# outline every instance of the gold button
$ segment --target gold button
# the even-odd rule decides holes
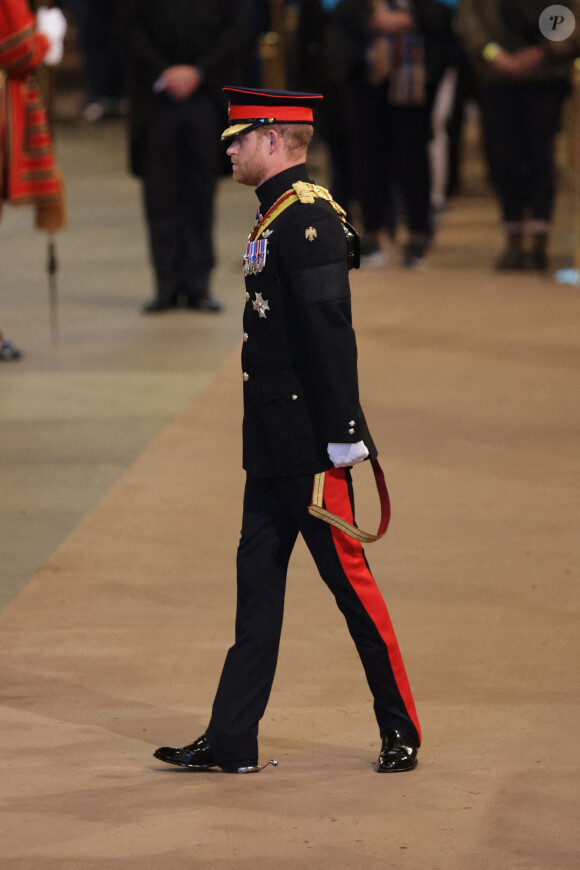
[[[293,394],[291,398],[292,398],[293,401],[296,401],[298,399],[298,395],[297,394]]]
[[[349,435],[353,435],[355,431],[353,428],[350,428],[348,431]]]
[[[249,337],[247,333],[244,333],[243,336],[243,341],[246,342],[247,342]]]
[[[350,420],[348,425],[351,427],[353,427],[355,426],[355,422],[354,420]]]
[[[245,372],[243,374],[243,379],[246,383],[249,379],[249,374]]]
[[[245,296],[246,301],[249,301],[251,297],[249,292],[247,292],[246,291]]]

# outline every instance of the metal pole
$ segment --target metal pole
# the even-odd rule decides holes
[[[557,270],[555,277],[559,283],[580,287],[580,57],[574,61],[573,72],[573,107],[572,128],[571,132],[572,140],[573,159],[572,163],[574,198],[574,268]]]
[[[576,58],[574,65],[573,81],[574,85],[574,105],[573,128],[574,170],[575,200],[575,254],[574,263],[576,274],[576,284],[580,285],[580,58]]]
[[[47,270],[49,286],[49,312],[51,339],[54,346],[58,346],[59,340],[58,311],[58,289],[56,276],[57,276],[58,263],[56,253],[56,247],[54,234],[50,232],[47,245]]]
[[[57,346],[59,342],[58,301],[58,285],[57,281],[58,263],[56,248],[56,241],[54,232],[49,232],[47,243],[46,268],[48,279],[49,303],[49,318],[51,339],[53,346]],[[46,116],[52,142],[54,147],[54,75],[52,67],[43,66],[39,71],[43,94]],[[45,0],[44,4],[50,8],[54,6],[53,0]]]

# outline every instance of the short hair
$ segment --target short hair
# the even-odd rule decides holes
[[[285,124],[281,123],[265,125],[258,128],[259,132],[265,134],[271,129],[275,129],[283,141],[286,152],[292,159],[300,157],[307,149],[313,136],[313,127],[311,124],[289,123]]]

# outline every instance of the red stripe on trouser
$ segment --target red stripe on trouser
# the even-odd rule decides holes
[[[331,526],[332,535],[339,559],[346,576],[366,611],[376,627],[387,648],[388,654],[396,684],[408,714],[416,728],[420,739],[421,733],[417,714],[409,683],[396,637],[386,605],[364,558],[362,544],[346,535],[335,527]],[[352,523],[354,521],[344,469],[333,468],[326,472],[324,488],[324,500],[328,510]]]

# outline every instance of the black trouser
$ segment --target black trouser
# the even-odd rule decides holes
[[[83,54],[83,63],[87,89],[88,104],[102,99],[118,99],[123,96],[123,66],[121,44],[117,28],[115,0],[68,0],[67,4],[74,12],[77,20],[79,45]]]
[[[380,732],[390,729],[399,729],[420,737],[417,715],[404,667],[386,606],[371,574],[361,545],[324,522],[309,515],[307,509],[312,493],[312,476],[278,479],[248,479],[246,484],[241,538],[237,559],[238,592],[235,643],[228,652],[215,699],[207,735],[218,761],[258,758],[258,724],[265,711],[274,678],[282,626],[287,568],[297,536],[301,533],[314,559],[320,575],[335,597],[359,653],[374,700],[374,709]],[[334,469],[327,472],[324,493],[325,503],[329,510],[352,520],[352,489],[349,470]]]
[[[562,102],[567,90],[566,82],[481,83],[481,100],[487,152],[492,180],[496,188],[505,222],[521,222],[526,217],[536,221],[550,221],[552,214],[555,186],[555,172],[553,152],[555,135],[558,129]]]
[[[144,172],[144,195],[152,261],[157,281],[157,296],[162,303],[169,303],[184,294],[191,303],[207,297],[210,272],[214,264],[212,237],[213,207],[218,165],[219,118],[216,104],[211,95],[201,92],[179,103],[163,95],[159,96],[149,117],[145,137]]]
[[[430,173],[428,146],[431,134],[430,111],[427,105],[396,106],[387,101],[388,85],[373,86],[365,84],[352,89],[349,96],[349,119],[354,152],[354,194],[360,201],[365,231],[371,233],[385,227],[394,232],[393,197],[399,196],[405,211],[409,232],[415,234],[431,234],[430,193]]]

